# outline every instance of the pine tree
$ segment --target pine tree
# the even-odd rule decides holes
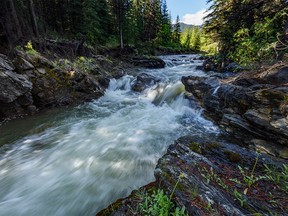
[[[111,0],[110,2],[112,9],[112,11],[115,17],[116,23],[117,21],[118,35],[119,45],[122,50],[124,48],[123,37],[123,32],[124,24],[126,17],[130,4],[130,0]]]
[[[179,44],[180,44],[181,28],[180,24],[180,20],[179,15],[177,15],[176,22],[174,26],[173,37],[174,43]]]

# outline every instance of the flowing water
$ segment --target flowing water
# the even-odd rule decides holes
[[[0,127],[0,215],[27,215],[31,216],[46,215],[93,215],[117,199],[129,195],[132,189],[136,189],[154,180],[153,172],[158,159],[164,154],[167,148],[175,139],[189,133],[199,137],[206,136],[217,137],[218,128],[201,116],[201,109],[197,108],[191,101],[185,99],[184,88],[180,81],[181,77],[185,75],[206,76],[203,72],[195,68],[202,63],[199,61],[192,62],[193,55],[186,56],[173,56],[163,57],[167,64],[165,69],[145,70],[141,71],[162,79],[159,83],[141,93],[131,92],[131,86],[136,78],[128,75],[118,80],[111,80],[110,85],[103,97],[98,100],[67,110],[53,110],[44,114],[10,122]]]

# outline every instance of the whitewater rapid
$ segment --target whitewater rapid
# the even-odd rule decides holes
[[[111,80],[110,85],[104,96],[97,100],[66,110],[62,109],[25,119],[10,122],[0,127],[1,134],[0,143],[0,215],[16,216],[21,215],[93,215],[117,199],[128,195],[132,191],[154,180],[153,172],[158,159],[164,154],[168,146],[176,139],[188,133],[199,137],[206,136],[216,137],[219,132],[218,128],[211,122],[202,117],[200,107],[195,107],[191,101],[186,99],[184,86],[180,81],[181,77],[186,75],[205,76],[203,72],[196,68],[202,61],[191,61],[195,55],[173,56],[162,57],[168,66],[163,69],[145,70],[141,71],[159,78],[160,82],[140,93],[134,92],[130,89],[137,78],[127,75],[118,80]]]

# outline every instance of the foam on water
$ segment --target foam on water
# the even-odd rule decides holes
[[[209,134],[213,136],[218,133],[218,129],[212,123],[201,116],[201,110],[191,106],[191,102],[185,98],[184,87],[180,81],[181,76],[188,74],[188,68],[196,64],[184,62],[186,64],[169,68],[154,70],[146,70],[144,72],[162,78],[161,82],[140,94],[131,91],[131,85],[136,78],[130,76],[126,76],[118,80],[111,80],[110,85],[101,99],[82,105],[70,110],[62,111],[58,114],[53,113],[49,118],[45,115],[45,121],[41,121],[41,116],[35,119],[36,123],[27,126],[25,135],[11,143],[1,143],[0,156],[0,215],[88,215],[94,215],[98,211],[105,207],[118,198],[127,196],[131,191],[154,180],[153,172],[158,159],[164,154],[169,144],[179,137],[189,132],[198,136],[203,136]],[[202,72],[191,71],[189,75],[193,74],[203,76]],[[13,127],[7,123],[6,127]],[[28,125],[29,120],[25,120]]]

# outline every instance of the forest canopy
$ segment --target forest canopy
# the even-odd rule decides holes
[[[1,21],[0,33],[2,46],[6,44],[15,45],[24,38],[44,36],[48,36],[61,37],[71,39],[84,40],[92,45],[112,43],[118,42],[122,48],[124,44],[156,41],[160,44],[169,44],[172,40],[172,33],[171,20],[165,0],[48,0],[4,0],[3,5],[4,6],[0,13]]]
[[[194,26],[181,32],[179,16],[173,25],[172,23],[166,0],[45,0],[3,0],[3,8],[0,12],[0,46],[12,48],[20,44],[26,43],[32,38],[52,38],[74,40],[85,42],[91,46],[118,46],[122,48],[126,45],[136,45],[151,44],[160,47],[173,47],[207,52],[211,54],[218,54],[219,59],[235,61],[244,65],[250,62],[256,62],[266,60],[280,59],[288,48],[288,0],[207,0],[210,6],[203,26]]]

